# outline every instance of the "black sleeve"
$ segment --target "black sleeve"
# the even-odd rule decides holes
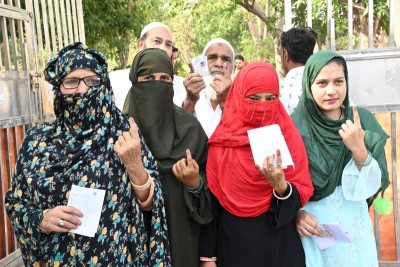
[[[205,257],[209,258],[217,256],[217,244],[218,230],[219,216],[221,212],[221,207],[217,198],[210,192],[211,198],[212,220],[211,222],[205,225],[202,225],[199,247],[199,257]]]
[[[284,200],[279,200],[273,195],[270,206],[269,213],[271,219],[272,227],[275,229],[277,229],[288,224],[292,222],[297,213],[301,207],[301,204],[298,191],[296,187],[292,183],[292,192],[289,198]],[[285,195],[289,194],[291,188],[288,186],[285,192]]]
[[[204,172],[200,173],[202,177],[204,182],[202,188],[200,192],[196,194],[191,193],[183,186],[183,195],[186,205],[189,210],[190,215],[194,220],[200,224],[206,224],[210,222],[212,218],[211,203],[210,196],[210,192],[207,185]]]

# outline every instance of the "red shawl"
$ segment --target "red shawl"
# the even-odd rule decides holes
[[[280,127],[294,162],[295,166],[290,166],[284,171],[286,180],[296,187],[299,193],[301,204],[304,205],[309,199],[313,193],[313,188],[308,166],[306,151],[301,137],[292,120],[285,110],[278,97],[272,101],[255,101],[245,98],[252,94],[267,92],[279,95],[279,83],[277,73],[272,66],[264,62],[257,62],[246,65],[239,73],[235,79],[228,95],[221,121],[216,130],[209,140],[209,147],[207,163],[207,179],[209,187],[224,208],[234,215],[241,217],[255,217],[269,210],[272,194],[272,188],[263,175],[256,169],[248,139],[247,130],[277,123]]]

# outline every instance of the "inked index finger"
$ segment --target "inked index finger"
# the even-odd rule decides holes
[[[353,114],[354,124],[361,125],[361,121],[359,115],[358,110],[356,106],[353,106]]]
[[[139,137],[137,124],[134,121],[133,117],[131,117],[129,118],[130,130],[130,134],[133,139],[137,139],[138,141]]]
[[[193,165],[193,161],[191,153],[189,149],[186,149],[186,153],[187,159],[186,158],[187,166],[191,166]]]
[[[276,150],[277,162],[276,161],[277,165],[275,166],[282,166],[282,158],[280,149],[278,149]]]

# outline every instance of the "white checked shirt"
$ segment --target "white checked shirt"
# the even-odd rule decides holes
[[[302,91],[302,81],[304,66],[300,66],[302,67],[297,67],[290,70],[283,81],[281,81],[280,88],[280,99],[282,103],[289,115],[294,111],[298,104]]]

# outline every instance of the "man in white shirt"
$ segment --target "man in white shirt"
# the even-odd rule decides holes
[[[282,65],[285,75],[285,79],[281,82],[280,99],[289,115],[291,114],[297,106],[302,90],[302,80],[304,68],[307,60],[313,53],[318,37],[317,33],[309,27],[295,27],[283,33],[280,38],[281,48],[281,59]]]
[[[128,68],[129,69],[125,69],[109,72],[109,74],[111,85],[113,89],[114,98],[116,106],[122,111],[125,100],[126,97],[132,85],[131,81],[129,79],[129,75],[130,69]]]
[[[173,83],[174,93],[173,102],[180,107],[182,106],[183,99],[185,98],[186,94],[186,90],[183,84],[184,78],[175,74],[174,73]],[[172,58],[173,67],[175,68],[176,63],[179,56],[179,50],[177,47],[173,46],[171,60]]]
[[[168,26],[160,22],[152,22],[145,26],[142,30],[137,45],[140,51],[147,48],[158,48],[165,51],[169,57],[172,57],[173,37],[171,32]],[[120,70],[109,73],[110,79],[114,94],[116,106],[121,110],[122,110],[125,99],[132,85],[129,79],[129,75],[130,69],[123,69],[125,70]]]
[[[216,99],[210,99],[210,97],[205,94],[206,85],[204,79],[197,73],[190,73],[184,80],[184,85],[186,89],[186,94],[182,100],[182,106],[184,110],[195,115],[201,124],[208,137],[210,137],[219,123],[227,96],[232,83],[232,79],[231,77],[233,70],[234,51],[229,42],[221,38],[217,38],[208,42],[203,51],[203,55],[207,57],[208,68],[210,73],[213,77],[213,80],[210,84],[211,88],[215,90],[216,94]]]

